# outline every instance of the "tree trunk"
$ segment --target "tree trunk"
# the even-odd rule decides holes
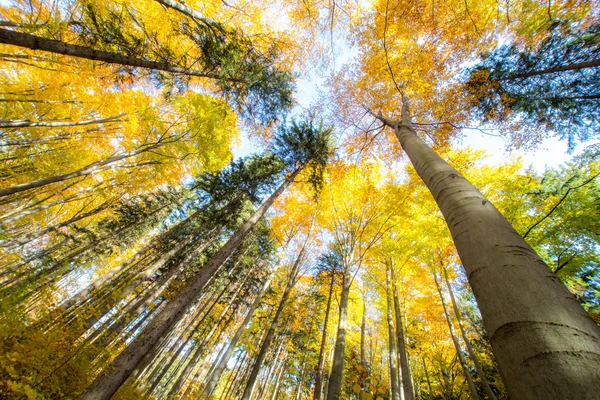
[[[587,68],[592,68],[600,66],[600,59],[593,60],[562,66],[553,67],[541,70],[526,72],[528,73],[516,74],[503,78],[499,79],[499,81],[514,80],[514,79],[531,77],[566,71],[586,69]]]
[[[427,146],[413,130],[408,113],[408,102],[404,103],[402,124],[379,117],[385,124],[394,128],[397,137],[417,172],[428,187],[446,220],[479,306],[486,329],[508,392],[512,398],[525,400],[548,399],[574,400],[595,399],[600,391],[600,329],[564,285],[489,201],[478,190]]]
[[[133,157],[147,151],[160,147],[163,144],[159,142],[151,145],[142,146],[136,150],[124,153],[123,154],[109,157],[103,160],[97,161],[75,171],[68,173],[41,179],[26,183],[14,185],[8,188],[0,189],[0,197],[6,196],[32,189],[58,182],[64,181],[78,177],[92,174],[100,169],[100,168],[128,158]],[[0,29],[0,38],[1,34],[2,29]]]
[[[95,49],[88,47],[72,44],[28,34],[4,29],[0,28],[0,43],[12,45],[27,48],[34,50],[39,50],[80,58],[114,64],[169,72],[192,76],[219,79],[218,75],[207,73],[178,66],[163,62],[152,61],[126,55]]]
[[[388,331],[389,343],[388,349],[390,378],[391,394],[391,400],[400,400],[400,395],[399,376],[397,368],[396,335],[394,330],[393,313],[392,301],[393,302],[390,274],[390,269],[388,265],[385,265],[388,267],[386,272],[387,312]]]
[[[163,309],[123,351],[115,359],[95,380],[78,399],[83,400],[108,400],[119,388],[125,381],[144,357],[168,330],[172,328],[202,291],[208,281],[226,261],[239,246],[247,234],[288,186],[292,183],[295,177],[300,173],[301,169],[298,169],[280,185],[278,189],[273,193],[235,233],[228,241],[211,259],[197,275],[191,279],[187,286],[173,299],[165,305]]]
[[[224,370],[236,347],[245,329],[251,320],[255,310],[259,305],[264,293],[270,284],[270,278],[265,281],[263,286],[248,311],[244,320],[234,335],[227,347],[227,349],[218,362],[218,363],[207,379],[205,388],[204,389],[204,394],[210,396],[216,387]]]
[[[457,355],[467,381],[471,397],[472,400],[477,400],[479,397],[466,361],[462,353],[462,351],[454,333],[453,325],[449,315],[440,285],[437,279],[436,273],[432,270],[437,290],[439,294],[444,313],[449,329],[450,335],[456,351],[456,355]]]
[[[273,320],[265,337],[262,344],[256,360],[254,364],[242,396],[241,400],[249,400],[253,393],[257,378],[273,339],[278,326],[279,320],[282,314],[292,289],[295,285],[300,265],[304,257],[308,236],[290,271],[287,284]]]
[[[481,365],[474,351],[461,321],[461,316],[453,291],[451,287],[446,268],[442,265],[443,272],[446,284],[449,292],[452,305],[463,340],[465,343],[469,355],[473,361],[477,372],[481,380],[484,389],[487,395],[490,400],[496,400],[496,397],[491,388]]]
[[[335,268],[331,272],[331,279],[325,314],[324,322],[318,361],[317,366],[317,370],[315,380],[315,386],[313,400],[321,400],[323,385],[325,354],[326,343],[328,326],[329,316],[331,307],[331,303],[333,295],[333,290],[335,282]]]
[[[89,125],[116,122],[120,122],[122,117],[126,116],[126,114],[120,114],[116,116],[92,120],[76,121],[65,122],[45,121],[40,121],[36,122],[27,120],[6,120],[0,119],[0,129],[13,128],[20,128],[24,127],[28,128],[37,127],[68,127]]]
[[[402,382],[402,388],[404,396],[404,400],[414,400],[415,398],[406,348],[403,323],[399,300],[398,296],[397,283],[394,270],[394,266],[390,265],[394,305],[396,320],[397,347],[399,364]]]
[[[341,391],[343,380],[344,356],[346,336],[348,305],[349,294],[351,279],[349,266],[345,264],[339,307],[339,318],[337,335],[333,359],[333,364],[328,381],[327,400],[337,400],[341,399]]]

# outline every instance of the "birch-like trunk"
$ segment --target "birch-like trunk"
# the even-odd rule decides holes
[[[335,281],[335,269],[331,271],[331,279],[324,321],[318,360],[317,365],[317,369],[315,381],[315,386],[313,400],[321,400],[321,398],[323,391],[324,363],[325,361],[325,351],[327,336],[328,324],[333,292]]]
[[[386,272],[386,286],[387,312],[388,334],[388,342],[389,368],[390,376],[391,396],[391,400],[400,400],[400,395],[399,376],[397,366],[396,337],[393,319],[393,308],[392,304],[393,300],[389,265]]]
[[[228,362],[232,355],[245,329],[251,320],[255,310],[259,305],[264,293],[270,284],[270,278],[265,281],[263,286],[248,311],[244,320],[240,326],[236,331],[233,337],[227,347],[227,349],[218,362],[218,363],[207,379],[205,388],[204,389],[204,394],[208,396],[212,394],[218,383],[222,374],[224,371]]]
[[[266,357],[268,351],[273,340],[282,314],[290,294],[295,284],[300,265],[303,260],[306,248],[306,240],[291,269],[283,295],[276,312],[274,318],[264,339],[257,357],[253,366],[241,398],[243,400],[249,400],[252,396],[259,372]]]
[[[414,400],[415,398],[406,348],[404,330],[401,310],[398,296],[397,283],[394,270],[394,266],[390,265],[392,285],[396,323],[397,344],[398,358],[401,375],[401,384],[404,396],[404,400]]]
[[[442,266],[444,277],[450,296],[451,301],[458,325],[461,332],[461,335],[465,344],[470,357],[473,360],[475,367],[484,389],[487,395],[490,400],[496,400],[496,397],[491,388],[478,358],[473,350],[471,343],[463,326],[461,316],[453,291],[451,287],[446,268]]]
[[[211,259],[195,277],[191,278],[189,282],[176,297],[166,304],[162,310],[143,330],[115,359],[77,399],[81,400],[108,400],[126,380],[143,358],[176,323],[200,294],[208,281],[219,269],[239,246],[245,237],[275,201],[293,181],[296,176],[300,173],[301,169],[298,169],[280,185],[278,189],[273,193],[235,233],[228,241]]]
[[[339,307],[339,318],[337,335],[334,350],[333,363],[328,381],[327,390],[327,400],[341,400],[341,391],[343,380],[344,356],[346,337],[348,309],[348,302],[351,279],[350,272],[350,267],[345,265]]]
[[[394,122],[380,116],[378,118],[393,129],[402,147],[410,159],[415,169],[432,194],[445,218],[479,306],[490,341],[510,398],[527,400],[540,399],[580,400],[597,398],[600,388],[600,329],[564,285],[491,203],[469,182],[430,148],[413,130],[408,112],[408,103],[404,102],[402,123]]]

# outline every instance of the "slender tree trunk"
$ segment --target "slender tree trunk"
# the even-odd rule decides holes
[[[108,400],[119,388],[125,381],[144,357],[168,330],[172,328],[202,291],[208,281],[218,270],[238,247],[248,233],[276,200],[293,181],[296,176],[300,173],[301,169],[298,169],[280,185],[278,189],[272,194],[236,232],[228,241],[207,263],[204,267],[175,298],[165,305],[162,310],[126,348],[115,359],[96,379],[79,398],[79,400]]]
[[[302,262],[304,257],[308,236],[292,267],[289,274],[288,281],[273,320],[266,335],[252,369],[241,399],[244,400],[249,400],[252,396],[258,375],[265,359],[278,326],[280,318],[285,307],[290,294],[295,284],[301,262]]]
[[[333,290],[335,282],[335,269],[331,271],[331,279],[328,296],[326,308],[320,347],[319,356],[317,364],[317,370],[315,380],[315,386],[313,400],[321,400],[323,388],[324,365],[325,359],[325,352],[327,336],[328,324],[331,305],[333,294]]]
[[[431,192],[446,220],[480,309],[485,326],[509,395],[513,398],[526,400],[547,399],[576,400],[595,399],[600,391],[600,329],[564,285],[489,201],[478,190],[427,146],[417,135],[411,126],[407,100],[403,106],[403,123],[396,123],[379,116],[380,120],[394,129],[397,137],[416,170]]]
[[[274,387],[271,395],[270,400],[274,400],[276,399],[279,392],[280,385],[281,383],[281,379],[283,374],[286,369],[287,365],[286,363],[282,363],[276,376],[276,379]]]
[[[224,371],[228,362],[232,355],[245,329],[249,323],[256,309],[259,305],[264,293],[270,284],[270,278],[265,281],[263,286],[248,311],[244,320],[240,326],[236,331],[233,337],[227,347],[227,349],[218,362],[218,363],[207,379],[205,388],[204,389],[204,394],[208,396],[212,394],[218,383],[222,374]]]
[[[396,336],[394,328],[393,315],[393,308],[392,304],[393,300],[392,293],[392,288],[390,276],[390,265],[385,265],[388,267],[386,272],[387,308],[388,335],[389,339],[388,353],[389,357],[390,384],[391,388],[391,400],[400,400],[400,396],[399,375],[396,362],[397,361],[396,342]]]
[[[496,397],[491,388],[478,358],[473,350],[472,346],[463,326],[461,319],[461,315],[452,289],[450,283],[447,272],[446,267],[442,265],[443,272],[446,284],[449,292],[452,305],[463,340],[465,343],[469,355],[473,361],[477,372],[481,380],[484,389],[487,395],[490,400],[496,400]]]
[[[341,392],[343,380],[344,356],[346,336],[349,292],[350,288],[351,279],[349,266],[345,264],[339,308],[339,318],[337,335],[333,359],[333,364],[328,381],[327,400],[337,400],[341,399]]]
[[[95,49],[88,47],[72,44],[28,34],[4,29],[0,29],[0,43],[18,46],[35,50],[39,50],[80,58],[114,64],[169,72],[192,76],[219,79],[218,75],[190,69],[163,62],[159,62],[147,60],[131,56]]]
[[[600,66],[600,59],[592,60],[568,65],[553,67],[541,70],[532,71],[525,73],[520,74],[516,74],[503,78],[499,79],[499,81],[514,80],[514,79],[531,77],[566,71],[586,69],[587,68],[592,68]]]
[[[303,386],[307,363],[307,359],[310,352],[310,341],[312,337],[312,334],[314,322],[314,318],[310,321],[310,326],[307,338],[307,342],[305,346],[303,359],[301,365],[302,365],[301,372],[298,382],[295,395],[293,400],[299,400],[302,394],[303,390]]]
[[[105,166],[111,165],[117,162],[140,154],[147,151],[160,147],[162,144],[161,142],[150,145],[143,146],[136,150],[124,153],[123,154],[109,157],[103,160],[97,161],[75,171],[68,173],[45,178],[30,182],[16,185],[6,188],[0,190],[0,197],[6,196],[32,189],[58,182],[64,181],[78,177],[92,174]],[[1,34],[2,29],[0,29],[0,38]]]
[[[454,333],[453,325],[449,315],[442,291],[435,272],[433,274],[437,290],[439,294],[443,309],[446,320],[448,325],[451,338],[453,343],[460,363],[464,374],[467,381],[471,397],[472,400],[477,400],[479,397],[466,361],[462,353],[462,351]]]
[[[433,391],[430,378],[428,371],[427,366],[424,355],[422,358],[422,360],[423,366],[427,384],[428,386],[428,396],[430,399],[433,395]]]
[[[68,127],[89,125],[116,122],[120,122],[122,117],[123,117],[127,114],[120,114],[116,116],[92,120],[74,121],[66,122],[44,121],[40,121],[36,122],[27,120],[6,120],[0,119],[0,129],[13,128],[18,128],[25,127],[29,128],[34,127]]]
[[[399,365],[400,369],[402,382],[401,383],[404,396],[404,400],[414,400],[415,398],[406,348],[404,330],[401,310],[398,296],[397,283],[394,270],[394,266],[390,265],[395,314],[396,318],[396,323],[397,345]]]

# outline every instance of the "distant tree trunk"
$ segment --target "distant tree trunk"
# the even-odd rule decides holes
[[[32,189],[58,182],[64,181],[78,177],[89,175],[99,171],[103,167],[113,164],[117,162],[143,153],[157,148],[163,145],[163,143],[159,142],[151,145],[146,145],[142,146],[136,150],[109,157],[103,160],[97,161],[75,171],[68,173],[45,178],[30,182],[16,185],[6,188],[0,190],[0,197],[6,196]]]
[[[297,175],[301,172],[301,168],[294,171],[254,213],[250,218],[243,223],[223,247],[213,256],[196,276],[190,279],[189,283],[184,287],[176,297],[166,304],[162,310],[143,330],[115,359],[95,380],[78,399],[83,400],[108,400],[119,388],[125,381],[144,357],[158,342],[168,330],[172,328],[202,291],[208,281],[219,269],[239,246],[245,237],[275,201],[293,181]]]
[[[398,351],[398,358],[402,381],[402,388],[404,395],[404,400],[414,400],[415,398],[406,348],[402,315],[398,296],[397,283],[394,270],[394,266],[390,265],[395,314],[396,318],[397,347]]]
[[[113,64],[157,70],[192,76],[219,79],[218,75],[190,69],[166,63],[147,60],[135,57],[91,48],[79,45],[72,44],[19,32],[3,29],[0,28],[0,43],[12,45],[27,48],[34,50],[39,50],[80,58]]]
[[[116,122],[120,122],[122,117],[123,117],[127,114],[119,114],[119,115],[110,117],[90,120],[63,122],[49,121],[37,121],[37,122],[26,120],[6,120],[0,119],[0,129],[13,128],[20,128],[25,127],[29,128],[36,127],[65,127],[80,126]]]
[[[433,390],[431,384],[431,382],[427,367],[424,355],[422,358],[422,360],[423,366],[427,384],[429,393],[428,391],[429,398],[433,397]]]
[[[301,363],[301,373],[298,382],[296,390],[296,395],[294,396],[294,400],[299,400],[303,390],[303,384],[306,371],[307,361],[308,356],[310,352],[310,341],[312,337],[312,334],[314,322],[314,317],[311,319],[309,331],[307,337],[307,342],[305,346],[303,359]]]
[[[307,241],[305,241],[303,246],[296,259],[291,269],[286,286],[273,320],[265,337],[262,344],[256,360],[255,361],[241,398],[243,400],[249,400],[253,393],[257,378],[273,339],[281,316],[285,307],[290,294],[297,280],[297,277],[301,263],[303,260],[306,248]]]
[[[206,385],[203,391],[206,396],[211,395],[218,383],[222,374],[238,343],[245,329],[251,320],[256,309],[259,305],[264,293],[270,284],[270,278],[265,281],[263,286],[248,311],[244,320],[235,333],[227,347],[227,349],[218,362],[218,363],[214,369],[209,375],[206,380]]]
[[[596,398],[600,388],[600,329],[563,284],[490,202],[470,183],[431,149],[417,135],[411,125],[407,99],[402,109],[402,122],[393,122],[379,115],[380,120],[394,129],[400,143],[416,170],[431,192],[446,220],[480,309],[485,326],[509,395],[513,398],[528,400],[541,399],[583,400]]]
[[[348,306],[349,293],[351,281],[350,270],[349,266],[345,264],[339,307],[339,317],[338,328],[333,357],[333,363],[328,381],[327,400],[339,400],[341,397],[341,390],[343,381],[344,357],[347,324]]]
[[[600,66],[600,59],[592,60],[568,65],[552,67],[547,69],[531,71],[526,73],[519,74],[515,74],[504,78],[499,79],[499,81],[504,81],[543,75],[560,72],[575,70],[579,70],[588,68],[592,68]]]
[[[335,268],[331,272],[331,278],[324,321],[318,360],[315,381],[315,386],[313,400],[321,400],[323,385],[325,355],[325,352],[329,317],[335,281]]]
[[[442,265],[443,272],[445,280],[450,296],[453,308],[462,337],[470,357],[473,361],[478,375],[482,383],[484,389],[487,395],[490,400],[496,400],[496,397],[491,388],[478,358],[473,350],[472,346],[461,321],[461,315],[452,289],[450,283],[447,272],[446,267]]]
[[[393,300],[392,293],[392,288],[390,274],[390,266],[386,265],[387,269],[386,273],[387,307],[388,336],[389,340],[388,352],[389,358],[390,383],[391,389],[391,400],[400,400],[399,376],[396,362],[397,358],[396,347],[396,334],[394,329],[393,314],[393,308],[392,304]]]
[[[271,395],[270,400],[274,400],[276,399],[279,392],[281,381],[282,376],[286,369],[287,365],[286,363],[282,363],[276,376],[276,379],[274,387]]]
[[[462,353],[462,351],[454,333],[453,325],[449,315],[440,285],[437,279],[436,273],[433,270],[433,274],[437,290],[439,294],[440,298],[451,337],[453,343],[460,363],[464,374],[467,381],[471,397],[472,400],[477,400],[479,397],[466,361]]]

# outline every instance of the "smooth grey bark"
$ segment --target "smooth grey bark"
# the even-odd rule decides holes
[[[402,315],[398,296],[397,283],[395,275],[394,266],[390,265],[395,316],[396,322],[397,348],[399,365],[401,376],[401,385],[404,396],[403,400],[414,400],[415,398],[406,348]]]
[[[444,315],[448,325],[451,338],[464,374],[468,384],[471,400],[477,400],[479,397],[466,361],[462,353],[462,351],[454,333],[453,323],[450,318],[440,285],[437,279],[436,271],[432,271],[437,290],[439,294],[444,313]]]
[[[213,74],[178,66],[163,62],[158,62],[121,54],[95,49],[88,47],[45,38],[25,33],[0,28],[0,43],[18,46],[35,50],[39,50],[80,58],[107,63],[147,69],[156,70],[192,76],[219,79],[218,75]]]
[[[333,363],[327,385],[327,391],[326,400],[337,400],[341,399],[341,391],[343,380],[344,356],[346,337],[348,306],[349,293],[351,281],[350,268],[347,264],[344,268],[344,272],[339,307],[339,313],[338,328],[333,357]]]
[[[380,115],[376,117],[393,129],[400,143],[417,172],[432,194],[445,218],[479,306],[501,374],[510,397],[521,400],[548,399],[574,400],[595,399],[600,389],[600,329],[564,285],[491,203],[469,182],[430,148],[413,130],[408,111],[408,101],[404,102],[402,122],[391,121]]]
[[[487,395],[490,400],[496,400],[496,397],[491,388],[478,358],[473,350],[471,343],[462,324],[461,314],[456,301],[448,276],[446,267],[442,265],[443,273],[450,296],[451,301],[458,325],[461,332],[461,335],[465,344],[470,357],[473,361],[477,372],[480,378],[483,387]]]
[[[285,307],[290,294],[296,282],[300,266],[304,258],[308,236],[291,269],[285,289],[272,322],[264,339],[257,357],[251,371],[241,398],[243,400],[249,400],[252,396],[256,384],[257,378],[268,351],[275,336],[275,333],[278,327],[279,321]]]
[[[45,178],[30,182],[14,185],[8,188],[0,189],[0,197],[6,196],[58,182],[64,181],[78,177],[89,175],[99,171],[103,167],[110,165],[117,162],[140,154],[157,148],[163,145],[163,143],[159,142],[151,145],[142,146],[136,150],[109,157],[103,160],[97,161],[77,170],[72,172]]]
[[[224,371],[228,362],[232,355],[245,329],[251,320],[256,309],[259,305],[264,293],[271,283],[270,278],[268,278],[263,285],[263,286],[248,311],[244,320],[235,333],[228,345],[227,349],[218,362],[218,363],[214,369],[206,380],[206,385],[203,391],[206,396],[211,395],[218,383],[222,374]]]
[[[126,116],[126,114],[118,114],[120,115],[109,117],[90,120],[63,122],[51,121],[38,121],[36,122],[28,120],[6,120],[0,119],[0,128],[18,128],[25,127],[29,128],[34,127],[66,127],[81,126],[115,122],[120,122],[122,117]]]
[[[396,337],[393,319],[393,304],[392,289],[389,264],[386,273],[386,287],[387,310],[388,336],[388,348],[391,396],[391,400],[400,400],[399,372],[397,368],[397,362]]]
[[[195,277],[191,278],[189,282],[174,299],[167,303],[162,310],[143,330],[115,359],[77,399],[81,400],[108,400],[126,380],[143,358],[175,324],[200,294],[208,281],[218,270],[239,246],[247,234],[261,218],[274,202],[293,181],[296,176],[300,173],[301,169],[296,169],[254,213],[249,219],[244,222],[227,242],[211,259]]]
[[[315,386],[313,400],[321,400],[323,389],[325,355],[325,351],[327,336],[328,324],[335,281],[335,269],[331,271],[331,279],[324,321],[318,360],[317,365],[317,370],[315,380]]]

